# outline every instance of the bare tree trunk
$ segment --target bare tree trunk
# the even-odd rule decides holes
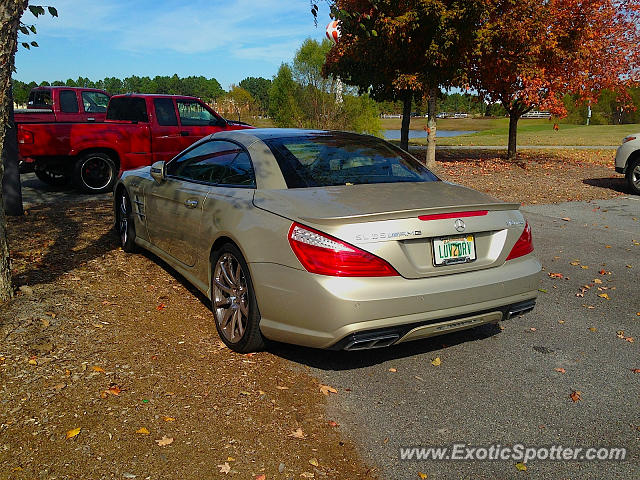
[[[436,121],[436,113],[438,89],[432,87],[429,91],[428,105],[427,142],[426,167],[431,169],[435,167],[436,139],[437,128]]]
[[[21,16],[28,4],[28,0],[3,0],[0,4],[0,152],[4,151],[5,131],[8,120],[10,101],[11,78],[15,63],[15,54],[17,47],[17,34]],[[10,260],[4,206],[0,210],[0,301],[5,301],[12,297],[13,293],[10,268]],[[1,161],[0,163],[0,184],[4,173]]]
[[[401,130],[401,138],[400,147],[408,152],[409,126],[410,128],[410,118],[412,103],[413,93],[409,91],[405,93],[403,100],[403,112]]]
[[[14,119],[13,98],[13,94],[11,93],[9,101],[10,106],[9,111],[9,120],[5,133],[4,148],[2,154],[2,161],[4,169],[4,174],[2,178],[2,196],[5,214],[11,216],[22,216],[24,212],[23,209],[19,168],[17,136],[17,131]]]
[[[507,158],[514,161],[517,157],[517,126],[520,115],[517,109],[512,109],[509,113],[509,124],[508,143]]]

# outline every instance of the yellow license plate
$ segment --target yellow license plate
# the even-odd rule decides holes
[[[463,236],[456,236],[437,238],[433,238],[433,260],[435,266],[439,266],[473,262],[476,259],[475,240],[473,235],[465,235]]]

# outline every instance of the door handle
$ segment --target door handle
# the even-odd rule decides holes
[[[180,134],[182,136],[188,136],[189,134],[189,132],[187,131],[181,131]]]
[[[198,205],[198,200],[189,199],[185,201],[184,204],[187,208],[191,208],[192,209],[197,207]]]

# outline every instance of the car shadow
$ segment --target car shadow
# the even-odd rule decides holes
[[[499,333],[500,329],[496,325],[489,324],[453,333],[405,343],[383,348],[359,351],[345,351],[323,350],[274,342],[269,342],[266,350],[270,353],[290,361],[321,370],[330,371],[352,370],[368,367],[386,362],[428,353],[468,342],[475,341],[491,337]]]
[[[628,194],[629,190],[624,177],[611,177],[609,178],[596,178],[584,179],[583,182],[584,184],[596,187],[609,189],[621,193]]]

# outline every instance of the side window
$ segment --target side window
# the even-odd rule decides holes
[[[107,120],[114,120],[138,122],[148,122],[146,103],[144,98],[136,97],[128,97],[113,98],[111,99],[107,113]]]
[[[83,91],[81,94],[83,102],[84,111],[87,113],[106,113],[107,107],[109,100],[109,96],[99,92],[89,91]]]
[[[173,160],[167,164],[167,175],[174,177],[214,184],[222,183],[232,185],[254,186],[255,182],[249,157],[243,149],[234,143],[214,140],[199,145]]]
[[[219,184],[226,185],[248,186],[255,187],[255,177],[249,155],[242,150],[227,167],[224,173],[218,182]]]
[[[177,126],[178,124],[177,118],[173,101],[171,98],[155,98],[154,101],[154,106],[156,114],[156,119],[158,124],[162,126]]]
[[[183,100],[178,100],[177,104],[180,120],[182,126],[214,126],[219,124],[222,120],[215,116],[201,104],[199,102]]]
[[[69,90],[61,90],[59,96],[60,104],[60,108],[61,112],[66,113],[78,113],[78,104],[77,97],[75,91]]]

